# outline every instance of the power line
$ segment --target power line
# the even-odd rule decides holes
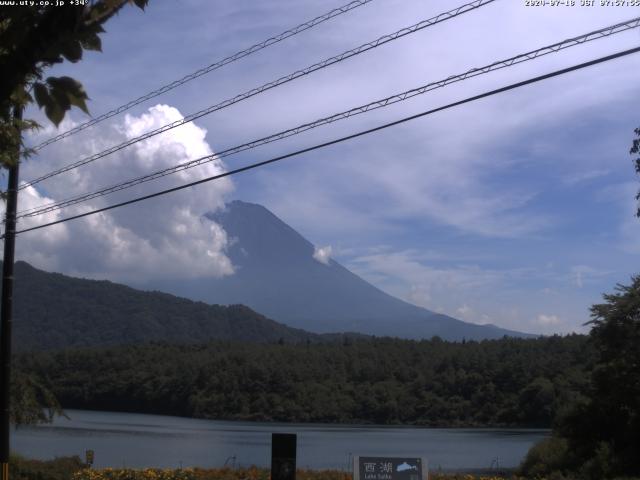
[[[640,27],[640,16],[633,19],[600,29],[547,46],[503,60],[497,61],[485,66],[471,69],[464,73],[450,76],[445,79],[434,82],[360,106],[256,140],[224,150],[215,154],[205,156],[141,176],[85,194],[20,211],[17,218],[31,217],[51,212],[86,201],[100,197],[201,165],[212,161],[218,158],[223,158],[304,132],[334,122],[409,99],[447,85],[521,63],[574,46],[635,28]]]
[[[626,56],[640,51],[640,46],[569,67],[502,87],[433,109],[372,128],[280,156],[235,169],[230,171],[164,190],[80,214],[28,228],[16,231],[19,234],[44,228],[103,212],[160,196],[201,184],[247,171],[306,153],[350,140],[435,113],[501,93],[555,77],[561,75]]]
[[[277,35],[211,64],[142,96],[60,134],[50,138],[36,146],[34,150],[39,150],[48,145],[70,136],[127,110],[144,102],[167,92],[197,78],[273,45],[331,19],[368,3],[374,0],[355,0],[351,2]]]
[[[342,61],[431,26],[453,18],[491,3],[496,0],[476,0],[451,10],[379,38],[355,48],[329,58],[253,89],[189,115],[180,120],[168,124],[95,154],[22,184],[19,189],[23,189],[60,174],[97,160],[134,144],[190,122],[214,112],[228,107],[266,91]]]

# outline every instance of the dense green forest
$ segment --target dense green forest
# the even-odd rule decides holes
[[[338,343],[258,344],[219,342],[196,345],[159,344],[82,349],[21,355],[15,362],[23,369],[46,379],[63,407],[168,414],[206,418],[306,422],[339,422],[444,426],[511,426],[548,427],[565,406],[575,403],[586,384],[596,354],[584,335],[531,339],[506,338],[492,341],[452,343],[440,340],[416,341],[381,338],[354,340],[350,338]]]

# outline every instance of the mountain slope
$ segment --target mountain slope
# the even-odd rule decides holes
[[[274,322],[242,305],[225,306],[204,304],[158,292],[144,292],[107,281],[86,280],[39,270],[24,262],[17,262],[15,266],[14,318],[13,338],[18,349],[50,349],[66,347],[144,343],[151,341],[165,341],[190,343],[207,341],[211,339],[274,342],[282,339],[288,342],[297,342],[309,339],[317,339],[315,335]]]
[[[160,280],[150,284],[154,288],[203,302],[226,304],[242,303],[268,316],[288,325],[314,332],[351,331],[377,335],[388,335],[406,338],[429,338],[436,335],[449,340],[499,338],[505,335],[522,336],[527,335],[492,326],[471,324],[412,305],[387,294],[368,283],[333,260],[327,266],[313,259],[314,247],[311,243],[265,208],[257,204],[235,201],[228,204],[226,209],[206,216],[223,226],[232,241],[228,254],[236,269],[236,274],[220,279],[200,279],[175,283]]]

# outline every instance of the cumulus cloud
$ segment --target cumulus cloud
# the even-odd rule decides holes
[[[219,225],[203,218],[203,214],[223,206],[225,196],[234,189],[230,179],[184,190],[136,204],[20,235],[17,242],[17,256],[42,268],[91,277],[104,277],[124,281],[143,281],[153,277],[170,275],[176,278],[229,275],[233,273],[233,266],[225,253],[228,243],[226,232]],[[146,140],[73,171],[21,191],[19,199],[19,210],[71,197],[137,176],[213,153],[206,139],[206,130],[192,123]],[[91,129],[87,135],[79,135],[57,142],[23,165],[22,178],[29,179],[170,122],[182,119],[181,113],[175,108],[165,105],[156,105],[140,116],[127,115],[114,126]],[[20,222],[19,228],[31,226],[108,205],[112,203],[223,172],[226,167],[218,158],[211,162],[156,181],[70,208]],[[44,138],[52,132],[44,131]],[[63,129],[71,127],[68,121]]]
[[[326,246],[324,247],[315,247],[315,252],[314,250],[313,258],[319,262],[325,265],[329,265],[330,258],[332,253],[332,246]]]
[[[40,231],[39,234],[28,234],[20,235],[17,240],[18,252],[30,251],[29,260],[42,268],[50,270],[57,268],[56,247],[70,241],[70,233],[67,224],[59,224]],[[20,192],[19,197],[19,210],[32,208],[52,202],[53,199],[39,193],[35,188],[30,186]],[[53,222],[61,218],[59,210],[45,214],[38,218],[27,217],[19,222],[18,229],[30,228],[42,223]],[[0,207],[1,213],[4,219],[5,202],[1,202]]]

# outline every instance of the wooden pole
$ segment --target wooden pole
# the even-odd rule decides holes
[[[0,305],[0,382],[1,389],[0,402],[0,450],[1,480],[9,480],[10,428],[10,390],[11,368],[11,342],[12,320],[15,242],[19,166],[20,154],[18,145],[18,150],[15,162],[9,169],[8,177],[4,241],[4,250],[2,274],[2,287]],[[22,120],[22,110],[19,106],[14,111],[14,119],[18,121]],[[17,135],[22,135],[20,130]]]

